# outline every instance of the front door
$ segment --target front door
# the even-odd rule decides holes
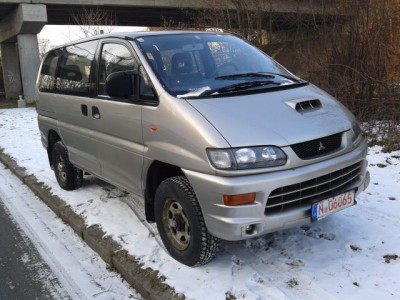
[[[142,106],[132,100],[135,95],[129,95],[125,98],[119,98],[111,97],[107,94],[105,82],[108,76],[113,73],[130,70],[138,69],[138,63],[128,45],[121,41],[103,41],[100,49],[98,66],[97,97],[90,99],[90,113],[93,119],[93,137],[96,139],[98,160],[101,166],[101,177],[114,184],[136,194],[141,195],[141,179],[144,147],[142,138],[141,117]],[[134,80],[135,76],[132,76],[132,87],[135,85]]]

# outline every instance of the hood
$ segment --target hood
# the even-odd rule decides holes
[[[351,121],[354,117],[346,108],[329,95],[313,85],[273,92],[217,98],[199,99],[186,100],[214,126],[232,147],[239,147],[265,145],[273,145],[282,147],[297,143],[315,139],[351,129]]]

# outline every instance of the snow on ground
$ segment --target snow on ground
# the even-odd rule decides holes
[[[199,268],[189,268],[174,261],[159,244],[152,234],[128,207],[124,200],[130,196],[90,177],[78,191],[67,192],[59,188],[53,173],[49,167],[46,153],[40,142],[35,108],[0,110],[0,146],[22,166],[52,189],[53,193],[65,200],[78,213],[84,216],[88,225],[99,224],[107,234],[112,236],[118,241],[133,255],[139,258],[145,265],[159,271],[176,290],[192,299],[393,299],[400,299],[400,151],[383,154],[380,147],[370,147],[368,159],[370,164],[371,186],[357,198],[358,204],[316,223],[278,232],[241,242],[223,242],[218,256],[207,265]]]

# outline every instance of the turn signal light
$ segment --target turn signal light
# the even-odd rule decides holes
[[[257,193],[247,193],[249,194],[230,195],[225,195],[223,196],[224,200],[224,204],[230,206],[234,206],[252,204],[255,202],[256,194]]]

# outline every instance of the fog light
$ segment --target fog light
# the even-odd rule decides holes
[[[224,202],[225,205],[232,206],[243,205],[252,204],[255,202],[256,194],[257,193],[247,193],[249,194],[230,195],[225,195],[223,196]]]
[[[245,233],[249,235],[253,234],[255,226],[253,225],[247,225],[246,228],[245,232],[247,232]]]

